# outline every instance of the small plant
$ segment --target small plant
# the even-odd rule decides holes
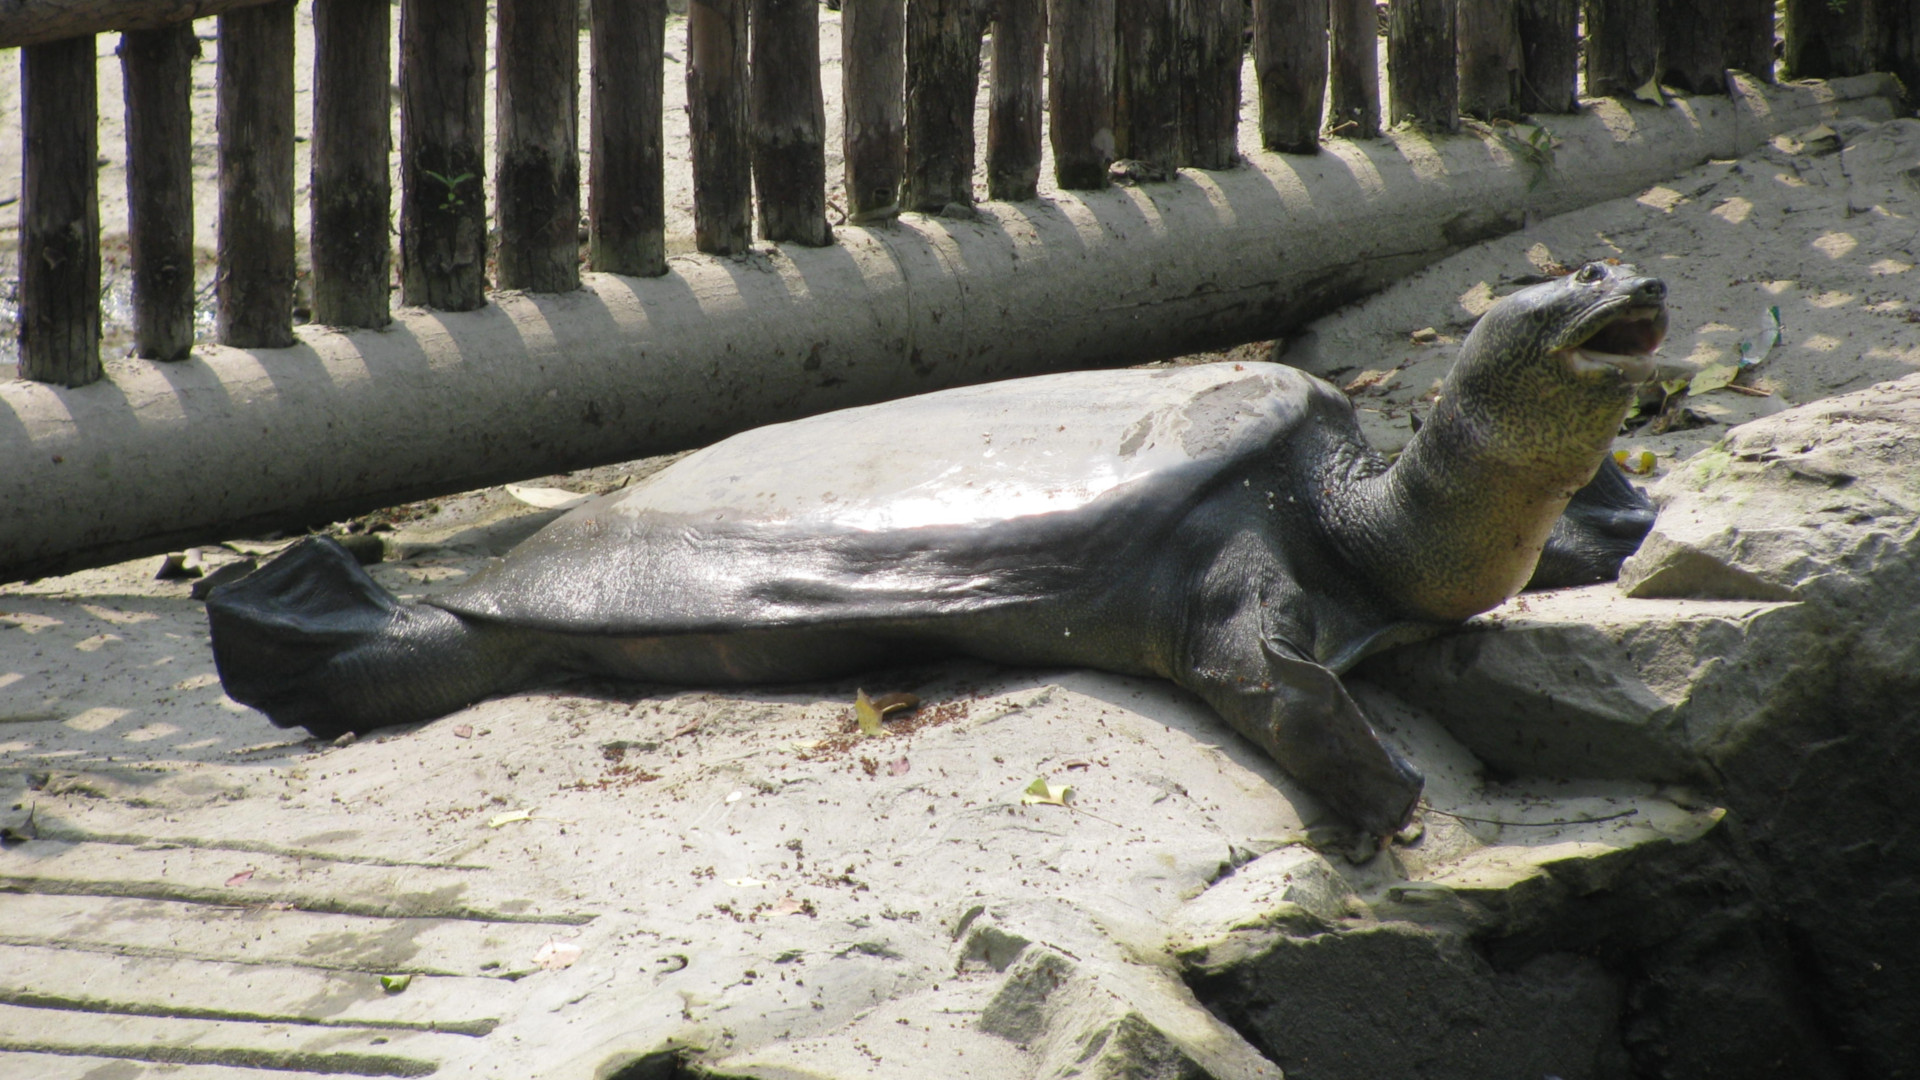
[[[444,191],[439,207],[442,212],[452,212],[464,206],[464,200],[459,191],[459,186],[476,177],[473,172],[466,172],[450,177],[432,170],[422,168],[421,173],[442,185]]]

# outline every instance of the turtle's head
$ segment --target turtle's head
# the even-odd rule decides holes
[[[1664,339],[1668,322],[1665,306],[1666,285],[1659,279],[1643,276],[1630,266],[1595,262],[1584,265],[1570,274],[1512,296],[1542,314],[1544,325],[1552,336],[1550,352],[1577,378],[1639,386],[1655,370],[1652,355]]]
[[[1666,284],[1627,265],[1591,262],[1564,276],[1529,287],[1501,299],[1484,314],[1467,339],[1441,398],[1450,398],[1488,434],[1516,451],[1536,441],[1570,450],[1569,429],[1592,429],[1588,440],[1610,441],[1637,389],[1654,371],[1653,353],[1667,332]]]

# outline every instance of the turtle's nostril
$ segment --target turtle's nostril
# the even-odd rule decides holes
[[[1664,301],[1667,289],[1663,281],[1656,279],[1647,279],[1638,286],[1635,291],[1636,299],[1646,303],[1660,303]]]

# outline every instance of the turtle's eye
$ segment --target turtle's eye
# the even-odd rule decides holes
[[[1574,275],[1575,280],[1582,284],[1592,284],[1601,280],[1605,275],[1604,269],[1596,263],[1589,263],[1582,266]]]

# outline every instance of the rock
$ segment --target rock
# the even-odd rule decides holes
[[[1654,490],[1660,517],[1618,585],[1521,598],[1449,635],[1371,659],[1363,675],[1434,710],[1457,736],[1500,773],[1692,783],[1728,811],[1730,871],[1748,897],[1702,914],[1685,933],[1640,955],[1641,981],[1629,987],[1624,1044],[1641,1075],[1920,1076],[1920,941],[1911,930],[1920,923],[1920,802],[1910,764],[1920,758],[1920,421],[1920,375],[1756,419],[1685,463]],[[1702,1001],[1766,1003],[1773,1019],[1756,1027],[1731,1007],[1719,1022],[1672,1008],[1650,1021],[1644,1010],[1678,995]],[[1799,1048],[1771,1065],[1756,1052],[1749,1067],[1729,1068],[1731,1049],[1776,1045]]]

